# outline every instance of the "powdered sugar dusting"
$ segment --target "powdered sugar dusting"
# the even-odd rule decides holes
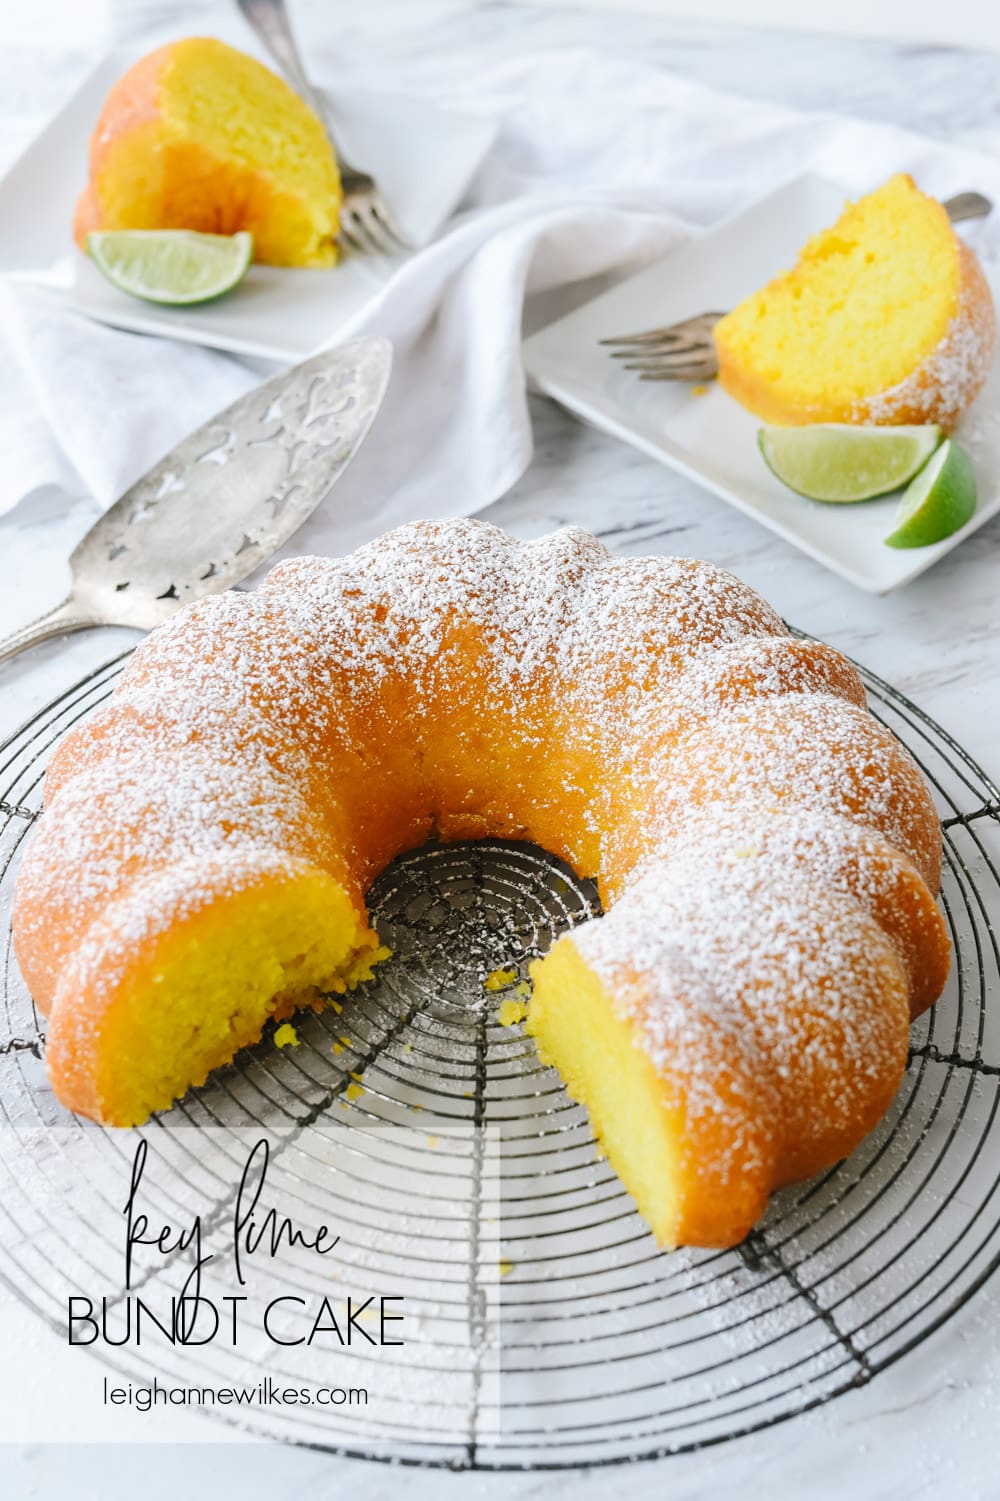
[[[851,420],[862,423],[889,424],[898,422],[917,423],[938,423],[950,432],[986,382],[992,364],[996,340],[996,321],[989,286],[973,253],[959,242],[961,276],[959,304],[942,340],[917,369],[888,390],[858,401]]]
[[[216,899],[271,871],[324,868],[357,896],[388,857],[433,832],[511,834],[555,846],[585,874],[599,873],[612,911],[573,933],[582,953],[608,977],[658,1068],[690,1077],[692,1111],[719,1109],[718,1062],[727,1058],[732,1139],[757,1129],[750,1106],[766,1076],[803,1130],[791,1101],[833,1061],[829,1119],[856,1117],[860,1096],[873,1097],[904,1046],[915,944],[907,883],[936,885],[941,836],[925,784],[906,752],[867,713],[857,673],[830,647],[792,640],[779,618],[748,586],[712,565],[663,557],[620,559],[576,528],[524,544],[481,522],[454,520],[406,525],[344,559],[303,558],[278,565],[257,593],[225,593],[187,607],[139,646],[112,699],[63,742],[48,773],[45,810],[22,863],[15,924],[19,958],[41,1005],[60,1004],[66,975],[98,985],[109,956],[173,920],[180,904]]]
[[[742,1152],[740,1121],[748,1114],[758,1131],[766,1128],[775,1152],[789,1131],[804,1151],[814,1131],[845,1129],[863,1112],[865,1091],[899,1075],[905,1055],[912,997],[918,1007],[933,999],[947,972],[948,941],[917,869],[880,835],[842,817],[801,808],[781,812],[720,802],[692,813],[669,847],[640,864],[626,893],[605,918],[575,931],[571,939],[590,966],[599,972],[663,1077],[682,1081],[689,1115],[726,1113],[732,1120],[728,1138]],[[738,1089],[720,1093],[719,1077],[735,1072]]]

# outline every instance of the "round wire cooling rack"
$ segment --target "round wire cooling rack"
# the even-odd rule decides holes
[[[333,1217],[342,1272],[410,1294],[428,1338],[379,1355],[377,1411],[251,1408],[240,1420],[267,1436],[395,1462],[495,1469],[600,1464],[685,1452],[759,1430],[860,1387],[914,1349],[971,1297],[1000,1262],[1000,1006],[1000,950],[1000,793],[952,737],[886,683],[860,668],[874,713],[907,744],[933,787],[944,829],[943,903],[956,955],[946,994],[913,1028],[909,1067],[890,1113],[847,1162],[775,1196],[765,1220],[736,1251],[661,1253],[591,1139],[586,1116],[538,1059],[518,1020],[527,963],[561,931],[598,911],[596,890],[539,849],[509,842],[432,845],[399,857],[368,893],[373,922],[394,956],[342,1004],[296,1018],[298,1046],[278,1048],[271,1033],[141,1133],[168,1171],[157,1185],[158,1207],[178,1220],[200,1194],[224,1217],[246,1131],[273,1131],[282,1187],[306,1218]],[[43,1066],[44,1030],[12,957],[9,916],[19,850],[37,814],[47,755],[69,727],[111,692],[125,658],[116,658],[49,705],[0,748],[0,900],[6,928],[0,985],[0,1276],[18,1296],[65,1336],[66,1293],[115,1282],[118,1249],[81,1232],[81,1216],[117,1212],[137,1133],[103,1130],[68,1115],[53,1101]],[[210,1346],[179,1351],[165,1344],[136,1365],[125,1346],[101,1354],[122,1375],[194,1384],[221,1379]],[[274,1377],[302,1377],[286,1350],[265,1354]],[[301,1267],[303,1292],[323,1291],[318,1272]],[[66,1165],[89,1196],[77,1211]],[[319,1171],[337,1151],[335,1187]]]

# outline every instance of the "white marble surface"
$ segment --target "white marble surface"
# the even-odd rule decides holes
[[[757,1486],[776,1496],[890,1501],[896,1497],[1000,1497],[996,1432],[1000,1392],[1000,1287],[991,1287],[913,1355],[867,1388],[800,1420],[703,1454],[590,1475],[448,1476],[359,1464],[270,1446],[117,1447],[113,1454],[91,1447],[6,1445],[0,1452],[0,1490],[7,1496],[158,1499],[175,1494],[325,1497],[347,1484],[365,1498],[523,1498],[552,1494],[736,1498]],[[545,401],[533,402],[537,453],[528,474],[486,515],[520,535],[533,535],[569,521],[587,526],[624,552],[659,551],[706,557],[743,575],[796,624],[852,654],[909,695],[960,740],[994,778],[1000,776],[999,519],[913,585],[888,599],[865,597],[693,484],[578,424]],[[1000,139],[1000,74],[995,59],[949,49],[666,22],[619,9],[614,15],[501,3],[474,5],[457,0],[371,1],[338,17],[337,49],[346,59],[419,58],[430,49],[479,46],[487,58],[587,44],[645,58],[720,87],[897,122],[939,136],[991,147]],[[3,69],[11,84],[0,97],[0,162],[11,157],[108,41],[138,38],[165,20],[211,29],[213,5],[140,2],[105,10],[95,4],[91,32],[74,25],[68,51],[52,23],[35,32],[19,21],[17,55]],[[86,498],[53,494],[0,520],[0,632],[55,602],[65,581],[64,557],[93,514]],[[32,711],[133,637],[124,632],[95,632],[41,648],[5,669],[0,680],[0,736],[11,731]],[[1,1307],[0,1393],[32,1381],[43,1390],[63,1351],[13,1306]],[[308,48],[330,47],[332,11],[322,0],[299,0],[300,30]]]

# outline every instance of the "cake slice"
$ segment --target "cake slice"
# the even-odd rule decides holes
[[[820,422],[895,424],[936,423],[950,431],[982,387],[992,363],[996,329],[991,294],[977,259],[956,234],[941,203],[919,191],[909,176],[900,174],[847,207],[835,225],[811,238],[794,267],[742,302],[715,327],[721,385],[751,411],[773,425],[795,425]]]
[[[190,38],[161,47],[138,62],[121,77],[108,94],[90,144],[90,180],[77,204],[73,235],[83,250],[91,230],[183,229],[222,234],[251,231],[256,260],[280,266],[321,267],[336,263],[341,193],[339,172],[330,142],[319,118],[284,81],[255,59],[213,38]]]

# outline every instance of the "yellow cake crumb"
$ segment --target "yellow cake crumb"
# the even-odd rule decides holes
[[[508,998],[502,1002],[497,1012],[497,1020],[501,1026],[508,1027],[523,1021],[527,1011],[526,1005],[522,999]]]
[[[693,396],[700,397],[706,395],[708,391],[708,387],[702,384],[691,386],[691,393]]]
[[[374,967],[391,957],[393,951],[382,944],[372,948],[365,947],[357,952],[343,974],[330,982],[330,988],[334,993],[342,995],[356,988],[359,984],[371,980],[374,975]],[[328,996],[328,1002],[339,1014],[342,1010],[342,1006]]]
[[[373,978],[375,966],[385,962],[392,957],[393,951],[385,945],[379,945],[373,949],[360,954],[354,967],[347,977],[348,988],[353,989],[358,984]]]
[[[347,1088],[345,1092],[345,1098],[349,1101],[355,1101],[363,1095],[364,1090],[361,1084],[353,1081]]]
[[[298,1046],[300,1041],[296,1029],[290,1024],[286,1022],[276,1029],[274,1035],[275,1047],[282,1048],[289,1046]]]
[[[90,150],[90,180],[78,204],[74,222],[75,241],[84,249],[88,232],[100,229],[183,229],[228,234],[245,229],[253,234],[255,259],[272,265],[321,267],[336,264],[341,191],[338,168],[323,123],[287,83],[260,62],[214,38],[191,37],[169,43],[138,61],[113,86],[104,104]]]
[[[505,1259],[501,1259],[498,1264],[501,1277],[505,1277],[513,1271],[515,1264],[511,1261]]]
[[[898,173],[876,190],[847,205],[836,224],[814,236],[804,247],[795,266],[743,301],[720,321],[714,330],[721,386],[757,416],[781,425],[827,422],[917,423],[935,420],[949,427],[983,381],[988,363],[974,380],[978,344],[992,344],[986,326],[994,321],[986,290],[978,287],[978,272],[961,245],[940,202],[920,192],[910,177]],[[964,354],[950,356],[951,379],[917,374],[940,348],[959,314],[963,288],[975,282],[983,307],[969,327]]]
[[[496,992],[505,988],[517,979],[517,969],[511,969],[497,968],[488,975],[483,983],[486,990],[492,992]]]

